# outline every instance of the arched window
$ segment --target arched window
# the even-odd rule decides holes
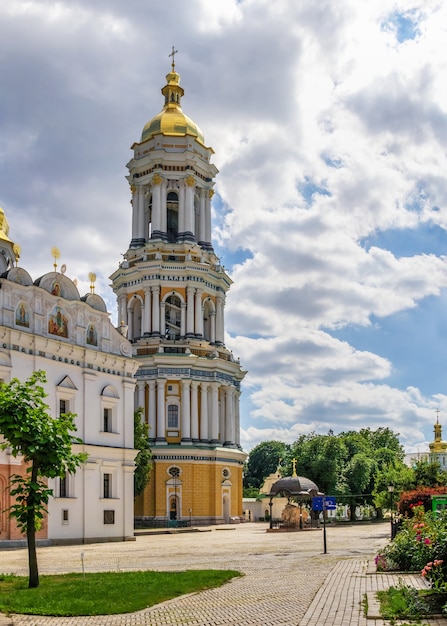
[[[181,302],[179,297],[175,295],[171,295],[166,299],[165,308],[165,317],[166,339],[175,339],[180,337],[181,327]]]
[[[170,404],[167,408],[167,425],[168,429],[179,429],[179,410],[178,406],[174,404]]]
[[[177,238],[178,232],[178,195],[175,191],[170,191],[167,195],[167,237],[169,242],[175,242]]]

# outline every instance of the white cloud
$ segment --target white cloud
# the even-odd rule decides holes
[[[0,80],[3,88],[0,103],[0,200],[11,226],[11,236],[23,246],[21,262],[35,278],[52,268],[51,247],[57,244],[70,274],[87,291],[89,270],[98,274],[97,288],[115,310],[108,279],[130,242],[130,198],[125,165],[146,121],[162,108],[161,88],[170,66],[171,45],[180,51],[175,59],[185,90],[184,111],[202,127],[220,173],[217,179],[215,238],[234,281],[225,308],[228,344],[249,371],[244,382],[242,422],[246,447],[271,438],[293,440],[302,432],[336,430],[376,424],[396,428],[409,448],[431,439],[435,408],[447,409],[442,380],[442,356],[435,364],[429,359],[446,336],[444,326],[417,329],[426,339],[426,380],[417,377],[419,363],[402,363],[400,354],[382,337],[381,324],[390,317],[402,315],[401,339],[413,324],[405,323],[429,302],[436,308],[447,285],[445,234],[447,227],[447,192],[446,175],[447,99],[445,85],[447,6],[438,0],[378,0],[373,3],[277,0],[195,0],[153,4],[137,0],[76,1],[19,0],[1,5]],[[353,331],[345,341],[336,337],[340,331]],[[411,246],[401,243],[411,234]]]

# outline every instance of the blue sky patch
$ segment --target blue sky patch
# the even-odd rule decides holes
[[[447,291],[443,291],[440,297],[432,296],[423,299],[415,309],[406,310],[385,318],[373,317],[371,327],[350,326],[334,331],[328,331],[331,336],[347,342],[358,350],[372,352],[389,360],[393,364],[392,374],[385,380],[379,382],[403,389],[409,386],[418,387],[423,394],[430,395],[445,392],[445,372],[447,368],[447,354],[445,347],[447,340],[447,326],[445,314],[447,306]]]
[[[399,43],[403,43],[406,41],[415,39],[420,33],[418,15],[415,11],[408,11],[404,13],[401,13],[397,12],[392,13],[387,21],[382,24],[383,29],[389,31],[394,31],[396,38]]]
[[[423,254],[433,254],[438,256],[447,254],[447,232],[437,225],[430,223],[423,223],[416,229],[392,229],[385,231],[376,233],[364,239],[361,243],[362,247],[368,250],[372,247],[376,247],[388,250],[397,258],[413,256]]]
[[[330,192],[325,188],[321,186],[316,184],[310,177],[305,177],[305,180],[297,185],[298,190],[306,202],[308,207],[312,206],[314,199],[314,195],[316,194],[328,196],[331,196]]]

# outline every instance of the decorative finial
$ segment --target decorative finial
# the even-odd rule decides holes
[[[175,50],[174,46],[172,46],[172,52],[167,56],[172,57],[172,62],[171,64],[173,73],[175,70],[175,54],[179,53],[178,52],[178,50]]]
[[[293,470],[292,472],[292,476],[295,477],[297,476],[296,471],[296,465],[297,461],[294,457],[292,460],[292,466]]]
[[[18,261],[20,257],[21,250],[21,246],[19,244],[15,243],[13,246],[13,252],[15,256],[16,264],[16,268],[18,265]]]
[[[55,261],[54,264],[54,271],[58,270],[57,269],[57,259],[59,259],[60,255],[60,250],[56,247],[52,247],[51,251],[51,255],[52,255]]]
[[[88,276],[91,283],[90,286],[90,291],[92,294],[94,293],[96,277],[96,274],[92,272],[90,272]]]

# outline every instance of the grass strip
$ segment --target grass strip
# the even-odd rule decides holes
[[[58,575],[41,575],[39,587],[32,589],[28,589],[28,578],[14,575],[0,575],[0,611],[7,614],[16,613],[52,616],[108,615],[135,612],[182,595],[217,587],[243,574],[233,570],[189,570],[176,572],[140,571],[128,572],[77,573]]]

